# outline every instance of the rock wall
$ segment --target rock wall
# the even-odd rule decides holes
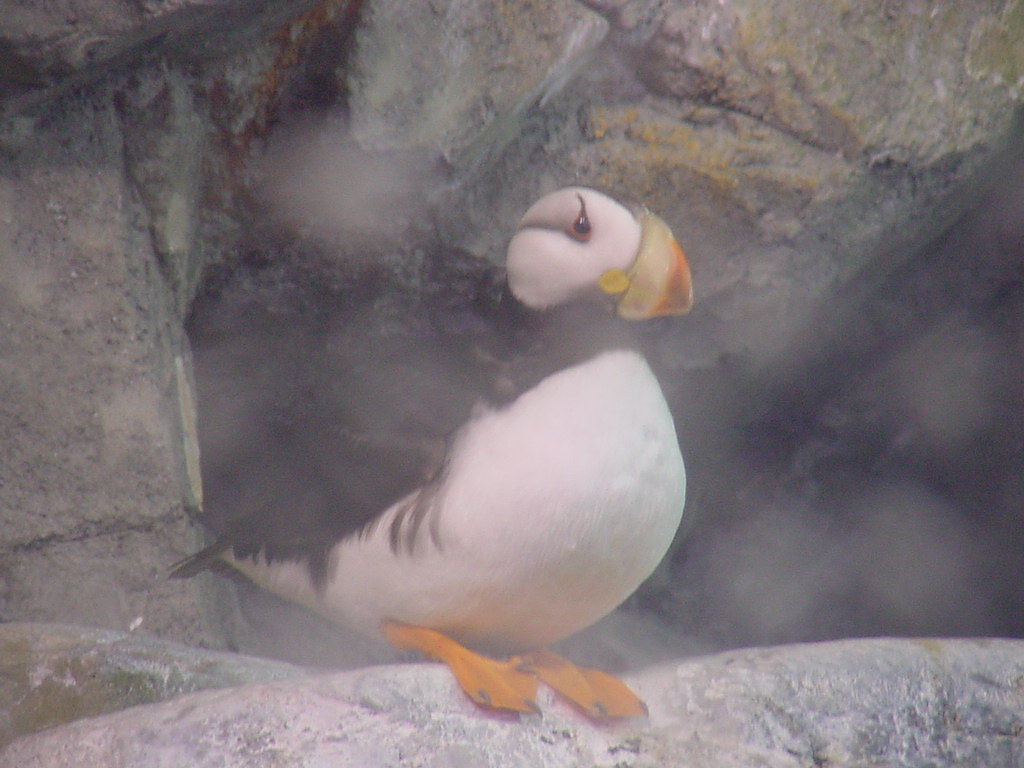
[[[0,616],[11,618],[64,621],[125,629],[144,617],[149,631],[196,639],[195,603],[188,590],[162,579],[168,553],[180,548],[188,529],[183,513],[182,440],[173,411],[179,384],[175,362],[186,354],[179,313],[161,270],[145,223],[147,216],[132,188],[124,162],[125,137],[108,86],[97,85],[90,93],[66,97],[40,128],[14,124],[2,159],[3,245],[0,255],[3,377],[0,411],[0,493],[3,511],[3,555],[0,559]]]
[[[239,230],[237,177],[252,135],[264,128],[275,100],[277,70],[291,71],[306,29],[336,21],[347,4],[275,3],[178,3],[158,6],[101,2],[27,5],[5,14],[0,33],[0,227],[0,313],[3,317],[0,489],[0,618],[59,621],[120,629],[131,628],[206,644],[224,644],[201,627],[197,585],[168,582],[167,566],[196,545],[187,512],[201,502],[190,357],[183,322],[208,257],[229,249]]]

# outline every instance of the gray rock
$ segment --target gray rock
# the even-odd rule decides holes
[[[135,705],[165,700],[184,693],[205,689],[302,675],[301,669],[286,664],[228,653],[209,651],[160,640],[144,634],[127,634],[56,624],[0,623],[0,745],[20,736],[73,720],[118,711]]]
[[[313,0],[259,0],[250,3],[237,0],[171,0],[167,2],[133,2],[126,0],[107,2],[74,2],[59,0],[55,2],[18,4],[0,18],[0,97],[4,97],[0,113],[34,108],[95,81],[117,69],[165,59],[194,62],[222,57],[302,12],[313,4]]]
[[[475,251],[500,257],[505,230],[490,223],[511,218],[539,191],[573,178],[625,191],[663,213],[683,233],[701,275],[705,297],[746,279],[714,254],[743,252],[742,265],[759,260],[758,289],[773,281],[769,269],[797,290],[818,293],[827,281],[854,272],[882,239],[905,235],[910,246],[935,233],[960,206],[943,204],[949,187],[969,179],[1010,127],[1020,92],[1021,50],[1007,44],[1008,29],[1018,22],[1014,6],[997,0],[934,10],[911,5],[850,8],[840,1],[807,5],[801,0],[750,2],[507,3],[460,6],[438,11],[431,2],[375,2],[357,32],[347,80],[353,135],[365,148],[427,146],[447,157],[460,180],[448,232]],[[810,248],[819,260],[824,249],[839,269],[811,272],[797,262]],[[790,249],[789,258],[772,265],[765,263],[766,245]],[[906,232],[902,222],[930,208],[935,217]]]
[[[53,115],[39,131],[7,133],[0,162],[0,308],[3,397],[0,406],[0,504],[5,522],[0,537],[0,618],[89,624],[122,630],[142,615],[149,630],[200,640],[194,589],[163,580],[170,552],[180,549],[189,529],[182,511],[185,465],[178,401],[185,342],[175,301],[160,270],[141,208],[127,178],[122,151],[124,138],[109,87],[98,87],[94,99],[69,100],[67,113]]]
[[[0,348],[3,397],[0,406],[0,504],[5,524],[0,535],[0,618],[87,624],[122,630],[141,621],[146,631],[203,644],[224,644],[203,628],[199,585],[166,581],[168,565],[198,546],[186,512],[202,504],[188,354],[183,322],[208,254],[232,249],[239,225],[227,216],[232,197],[220,207],[199,205],[211,186],[222,188],[239,170],[224,157],[238,149],[218,141],[220,127],[200,93],[214,87],[242,142],[265,120],[267,103],[279,95],[265,83],[275,81],[281,46],[298,45],[311,22],[298,13],[309,3],[239,2],[107,3],[29,3],[2,18],[0,61],[8,54],[43,74],[2,95],[0,114]],[[296,33],[286,41],[267,41],[267,26]],[[230,63],[240,49],[253,58],[240,67]],[[91,53],[68,49],[88,42]]]
[[[19,739],[0,752],[0,764],[22,768],[102,765],[112,768],[313,765],[404,766],[652,766],[690,768],[850,766],[940,766],[971,765],[1010,768],[1024,765],[1024,692],[1024,644],[1004,641],[868,640],[740,651],[665,665],[629,678],[652,707],[649,720],[598,728],[547,695],[541,696],[542,717],[501,718],[479,711],[458,693],[448,672],[437,665],[392,666],[202,692],[73,723]]]
[[[1024,696],[1019,685],[1024,671],[1023,643],[1003,640],[869,639],[736,651],[654,672],[656,679],[669,672],[652,710],[671,713],[667,723],[653,717],[657,730],[682,735],[689,724],[698,724],[683,744],[722,746],[725,756],[737,741],[744,744],[736,757],[707,765],[756,765],[758,753],[771,765],[818,766],[952,766],[957,765],[1024,766],[1024,743],[1020,738],[1024,724]]]

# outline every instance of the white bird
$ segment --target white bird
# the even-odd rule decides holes
[[[525,213],[507,249],[507,285],[539,337],[521,364],[490,363],[491,385],[431,459],[400,461],[402,481],[392,487],[393,499],[377,508],[346,509],[344,500],[322,501],[308,514],[278,507],[227,521],[212,545],[175,566],[174,576],[191,576],[219,559],[266,589],[343,624],[448,663],[466,693],[478,704],[504,710],[532,712],[538,678],[595,719],[642,715],[645,706],[624,684],[599,670],[578,668],[545,648],[607,615],[634,591],[661,561],[678,527],[684,507],[686,476],[672,417],[654,372],[622,331],[623,321],[687,312],[693,302],[689,266],[665,222],[643,208],[627,206],[591,188],[568,187],[541,198]]]

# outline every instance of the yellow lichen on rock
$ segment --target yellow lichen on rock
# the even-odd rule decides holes
[[[598,182],[611,187],[626,187],[638,197],[657,200],[667,187],[684,188],[700,199],[713,199],[752,223],[765,213],[771,201],[783,200],[790,211],[798,210],[809,202],[828,195],[822,191],[836,186],[852,172],[851,165],[836,155],[818,151],[751,118],[719,111],[716,120],[710,120],[706,110],[699,111],[699,122],[633,106],[620,108],[594,107],[587,115],[586,132],[591,152],[597,152],[601,158]]]

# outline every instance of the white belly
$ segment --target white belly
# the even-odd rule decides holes
[[[456,441],[446,479],[417,533],[412,551],[392,550],[389,525],[400,506],[390,509],[367,536],[347,538],[332,550],[328,587],[318,596],[300,564],[239,563],[242,569],[267,588],[373,635],[385,619],[432,627],[483,650],[514,652],[545,645],[578,631],[613,610],[651,573],[663,556],[679,524],[685,497],[685,473],[672,420],[658,383],[643,358],[630,351],[612,351],[547,378],[507,407],[482,413],[465,428]]]

